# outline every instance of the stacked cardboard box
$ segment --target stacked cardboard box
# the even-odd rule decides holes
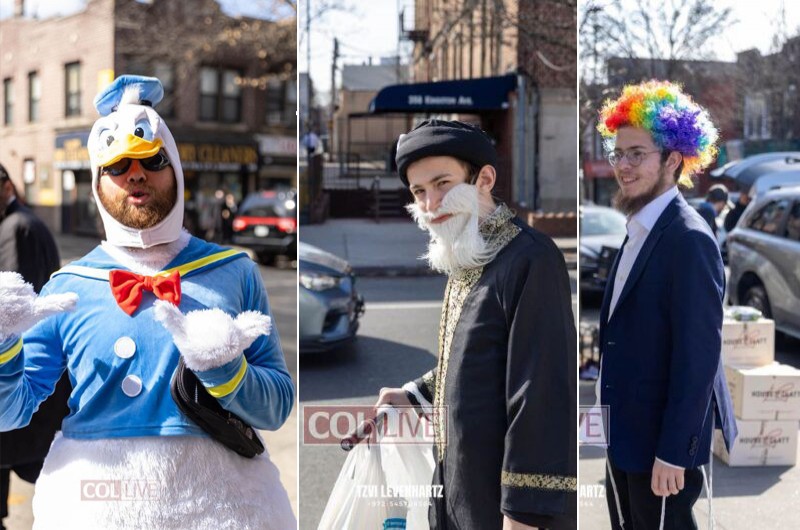
[[[731,466],[796,465],[798,434],[798,421],[800,417],[800,370],[774,362],[775,329],[773,320],[762,318],[751,321],[739,321],[732,318],[726,318],[723,325],[722,340],[722,355],[727,382],[733,402],[739,435],[730,453],[726,450],[720,431],[715,432],[714,453]]]

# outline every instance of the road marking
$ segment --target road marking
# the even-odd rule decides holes
[[[430,301],[412,302],[369,302],[367,299],[366,306],[367,310],[391,310],[414,309],[441,309],[441,302]],[[574,305],[577,301],[577,295],[572,295],[571,300]]]
[[[375,310],[392,310],[415,309],[441,309],[441,302],[430,301],[414,302],[371,302],[367,301],[365,305],[368,311]]]

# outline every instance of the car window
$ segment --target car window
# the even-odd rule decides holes
[[[285,194],[281,193],[276,195],[272,195],[265,197],[261,194],[255,194],[248,196],[241,206],[237,215],[255,217],[294,217],[296,214],[296,202],[293,194]]]
[[[240,211],[240,215],[254,217],[286,217],[287,215],[285,209],[281,208],[276,204],[254,204],[246,208],[244,208]]]
[[[784,217],[789,207],[789,201],[785,200],[773,201],[764,206],[761,210],[755,213],[748,223],[748,227],[755,230],[774,235],[777,235]]]
[[[588,211],[584,212],[581,218],[581,236],[607,235],[622,235],[626,234],[626,218],[621,214],[612,210]]]
[[[787,223],[786,236],[789,239],[796,241],[800,241],[800,202],[795,202],[789,215]]]

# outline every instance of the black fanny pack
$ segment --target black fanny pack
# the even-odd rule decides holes
[[[197,424],[214,439],[244,457],[251,458],[264,452],[264,446],[255,430],[246,422],[234,413],[226,410],[218,403],[217,399],[210,395],[196,376],[185,364],[182,355],[171,382],[171,395],[181,411]]]

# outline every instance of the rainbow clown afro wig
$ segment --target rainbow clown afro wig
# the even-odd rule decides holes
[[[666,152],[677,151],[683,156],[683,167],[678,183],[686,187],[692,187],[691,176],[705,168],[713,162],[717,153],[716,143],[719,133],[712,123],[707,111],[693,101],[690,96],[682,92],[681,86],[667,81],[653,80],[636,85],[628,85],[624,87],[621,96],[616,100],[608,100],[604,103],[597,128],[604,140],[605,147],[610,153],[614,148],[617,131],[622,127],[631,126],[648,131],[657,147]]]

